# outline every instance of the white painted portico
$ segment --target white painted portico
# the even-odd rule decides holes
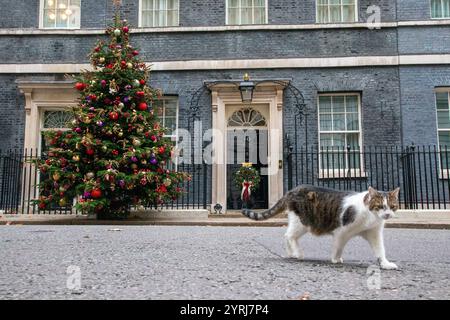
[[[270,208],[283,194],[283,172],[282,168],[283,150],[283,91],[290,81],[286,80],[281,81],[277,80],[276,82],[264,81],[256,86],[252,102],[243,104],[241,98],[237,85],[239,81],[227,83],[226,82],[206,83],[211,92],[212,102],[212,127],[214,131],[213,144],[212,189],[211,208],[218,204],[222,206],[222,212],[226,212],[227,208],[227,127],[227,108],[231,108],[240,104],[244,107],[251,107],[257,110],[262,106],[268,106],[268,125],[268,166],[269,196],[268,203]]]

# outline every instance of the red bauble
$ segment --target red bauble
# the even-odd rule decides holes
[[[139,52],[136,50],[135,50],[131,53],[135,56],[139,55]]]
[[[119,116],[119,114],[117,112],[113,111],[109,113],[109,117],[110,119],[116,121],[114,120],[118,120]]]
[[[142,97],[146,94],[142,91],[138,91],[137,93],[136,91],[136,95],[139,97]]]
[[[80,91],[82,91],[86,88],[86,84],[78,82],[75,84],[75,88]]]
[[[153,134],[150,138],[154,143],[157,139],[158,138],[154,135]]]
[[[102,193],[100,189],[93,189],[91,192],[91,197],[95,199],[97,199],[101,197],[102,195]]]
[[[163,146],[162,145],[159,149],[159,154],[164,154],[165,152],[165,147]]]
[[[94,50],[96,51],[94,52],[99,52],[100,51],[100,47],[96,47]]]
[[[147,82],[143,79],[139,80],[139,81],[141,85],[145,85],[146,83]]]
[[[140,104],[139,102],[138,109],[142,111],[146,111],[148,107],[147,103],[143,102],[141,102]]]
[[[93,151],[95,150],[90,148],[86,150],[86,154],[90,156],[94,155],[95,152]]]
[[[119,153],[119,151],[117,150],[112,150],[112,154],[115,156],[117,156]]]
[[[45,209],[46,208],[46,204],[41,202],[40,204],[39,202],[39,209]]]
[[[122,29],[122,30],[124,33],[128,33],[129,32],[129,28],[126,26],[125,25]]]

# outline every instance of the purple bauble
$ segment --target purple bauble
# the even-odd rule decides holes
[[[158,162],[156,158],[154,157],[153,156],[150,160],[150,162],[152,165],[156,165]]]
[[[123,98],[123,102],[126,103],[128,103],[130,99],[129,98],[128,96],[127,96]]]
[[[84,199],[90,198],[91,194],[90,192],[84,192],[83,194],[83,198],[86,198]]]
[[[103,127],[104,123],[101,121],[97,121],[97,125],[100,127]]]
[[[76,128],[75,129],[76,134],[77,133],[81,133],[82,131],[82,129],[78,127]]]
[[[137,157],[133,156],[131,158],[132,163],[133,162],[137,162],[138,161]]]
[[[125,88],[125,90],[129,90],[133,87],[131,85],[127,85],[123,88]]]
[[[119,182],[118,183],[121,188],[124,188],[125,186],[125,181],[123,180],[119,180]]]
[[[106,80],[101,80],[101,86],[104,87],[105,87],[107,83]]]

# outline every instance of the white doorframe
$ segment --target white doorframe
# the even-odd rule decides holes
[[[223,207],[222,211],[226,213],[227,187],[227,167],[226,163],[227,157],[226,151],[227,145],[226,136],[227,130],[226,105],[237,105],[242,103],[239,91],[234,86],[226,85],[217,85],[210,87],[212,99],[212,124],[215,134],[213,141],[214,159],[212,171],[212,198],[211,209],[218,203]],[[278,167],[283,159],[283,128],[282,126],[283,86],[275,83],[264,83],[255,90],[253,102],[244,104],[247,106],[269,104],[268,131],[268,136],[269,188],[269,207],[273,206],[283,195],[283,169]]]

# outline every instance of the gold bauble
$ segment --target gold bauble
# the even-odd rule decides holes
[[[59,173],[54,173],[52,176],[52,177],[54,181],[57,181],[61,178],[60,177]]]
[[[137,169],[138,168],[137,164],[133,163],[132,165],[131,163],[131,168],[133,169]]]
[[[170,186],[172,182],[170,179],[165,179],[164,182],[165,187],[166,186]]]
[[[67,204],[67,202],[65,198],[61,198],[59,201],[59,205],[62,207],[65,207]]]
[[[100,57],[99,60],[100,63],[104,63],[105,62],[105,58],[104,57]]]
[[[72,157],[73,161],[74,161],[78,162],[80,159],[81,158],[77,155],[75,155]]]
[[[95,174],[92,172],[88,172],[86,175],[87,178],[90,179],[94,178]]]
[[[139,147],[141,145],[141,141],[138,139],[133,139],[132,144],[134,145],[132,146]]]

